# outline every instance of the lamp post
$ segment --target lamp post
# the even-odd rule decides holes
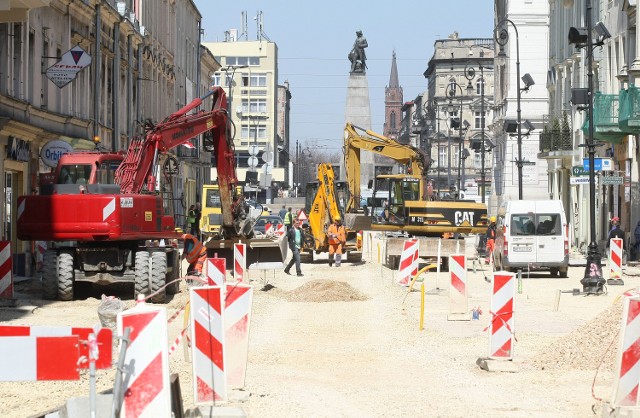
[[[461,170],[462,158],[462,149],[464,144],[462,132],[463,130],[462,105],[463,96],[464,92],[461,86],[453,79],[449,84],[447,92],[447,97],[448,95],[450,101],[449,106],[449,110],[452,114],[454,107],[450,100],[456,97],[457,90],[459,89],[460,93],[459,102],[460,102],[459,109],[460,112],[457,124],[458,124],[459,136],[458,156],[457,179],[457,183],[458,197],[462,188]],[[455,125],[455,121],[451,120],[451,125]],[[451,126],[454,128],[456,126]]]
[[[595,28],[599,38],[594,44],[592,37],[592,11],[591,0],[585,0],[586,10],[585,17],[587,28],[570,28],[569,35],[569,43],[574,45],[578,48],[586,47],[587,62],[588,96],[587,105],[589,127],[585,145],[588,149],[589,161],[590,237],[590,241],[587,252],[587,259],[584,276],[580,281],[586,294],[602,294],[605,281],[602,274],[601,255],[596,241],[595,204],[595,156],[597,144],[594,140],[593,95],[593,50],[595,46],[602,46],[605,40],[611,36],[608,31],[600,21]]]
[[[485,81],[483,72],[485,68],[492,69],[492,68],[483,66],[482,64],[479,64],[480,74],[480,87],[481,103],[480,107],[481,121],[480,125],[481,131],[481,183],[480,187],[481,197],[481,202],[485,203],[486,186],[485,159],[486,150],[485,143],[485,104],[484,100],[485,88]],[[468,80],[467,91],[470,96],[474,89],[472,82],[475,76],[475,70],[472,66],[468,65],[465,68],[465,76]]]
[[[518,173],[518,192],[519,200],[523,200],[522,168],[523,170],[522,149],[521,118],[521,99],[520,76],[519,43],[518,31],[516,26],[510,19],[504,18],[494,29],[494,38],[500,46],[500,50],[498,56],[500,58],[506,58],[504,47],[509,39],[509,33],[506,27],[505,27],[507,23],[513,27],[516,37],[516,66],[517,88],[517,146],[518,156],[516,162]]]

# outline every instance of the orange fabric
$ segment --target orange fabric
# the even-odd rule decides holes
[[[190,234],[184,234],[183,238],[185,242],[189,240],[193,242],[194,245],[190,252],[185,257],[188,263],[192,264],[204,257],[201,264],[205,264],[204,263],[204,259],[206,259],[206,248],[197,238]],[[203,270],[201,265],[199,271]]]
[[[495,246],[495,240],[493,239],[488,239],[487,242],[486,246],[487,252],[489,255],[489,256],[493,253]]]
[[[328,236],[330,245],[337,245],[346,242],[346,231],[344,225],[337,226],[335,223],[330,225],[327,231]]]
[[[330,244],[329,247],[329,254],[330,256],[334,254],[335,253],[339,254],[343,254],[343,248],[342,244]]]

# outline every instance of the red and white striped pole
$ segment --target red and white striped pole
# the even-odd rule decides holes
[[[640,379],[640,296],[636,294],[634,295],[625,295],[623,309],[620,332],[619,347],[616,362],[616,375],[612,397],[611,406],[616,409],[628,407],[635,408],[639,406],[638,400]]]
[[[171,417],[171,397],[168,352],[167,312],[165,307],[150,306],[143,302],[139,302],[134,308],[116,314],[119,335],[124,335],[125,328],[130,328],[129,341],[125,357],[125,365],[129,366],[133,372],[129,379],[125,381],[124,395],[121,417],[126,418],[139,418]]]
[[[192,346],[194,394],[194,404],[211,403],[217,401],[227,401],[227,388],[225,372],[225,331],[222,314],[224,305],[223,296],[224,290],[219,286],[207,286],[190,289],[191,318],[190,323],[192,342]]]
[[[235,243],[234,246],[234,279],[238,282],[248,281],[246,266],[246,244],[242,243]]]
[[[13,284],[12,261],[11,241],[0,241],[0,298],[13,298]]]
[[[449,256],[450,283],[449,292],[449,314],[447,319],[450,321],[469,321],[471,317],[468,307],[467,276],[466,259],[465,254],[455,254]]]
[[[223,318],[225,329],[225,361],[227,384],[229,388],[243,388],[245,384],[245,379],[247,364],[249,340],[249,336],[253,291],[253,287],[245,284],[239,283],[235,285],[227,285]]]
[[[213,286],[224,286],[226,279],[226,264],[224,258],[207,258],[206,260],[208,285]]]
[[[612,238],[610,241],[609,260],[609,265],[610,273],[609,280],[621,280],[622,274],[623,243],[623,240],[619,238]]]
[[[418,271],[419,247],[419,243],[417,239],[406,239],[403,244],[403,248],[399,264],[399,274],[397,283],[403,286],[409,286],[412,279]]]

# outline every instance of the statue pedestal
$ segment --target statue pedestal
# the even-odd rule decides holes
[[[345,115],[345,121],[364,129],[371,130],[371,116],[368,81],[365,73],[351,73],[349,77],[346,102]],[[369,181],[375,177],[374,153],[363,151],[361,154],[360,166],[361,176],[361,185],[366,187]],[[345,171],[344,162],[341,162],[341,168],[340,179],[345,181]]]

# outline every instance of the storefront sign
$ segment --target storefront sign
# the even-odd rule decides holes
[[[79,46],[75,46],[64,54],[62,55],[61,60],[57,62],[46,70],[46,76],[57,86],[61,88],[74,80],[78,73],[80,71],[91,64],[91,56]]]
[[[42,148],[40,153],[40,157],[45,165],[49,167],[56,167],[59,160],[62,155],[73,152],[73,147],[67,142],[60,140],[52,140],[45,144]]]
[[[29,161],[30,153],[30,143],[28,142],[12,136],[8,136],[8,144],[6,150],[6,158],[11,160],[27,162]]]

